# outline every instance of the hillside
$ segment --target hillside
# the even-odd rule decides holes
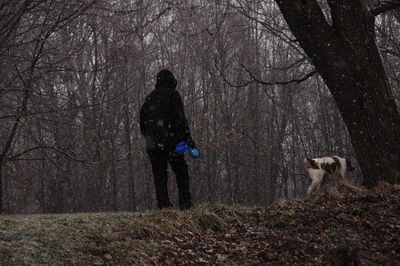
[[[400,187],[382,184],[371,192],[345,184],[341,184],[304,201],[297,200],[281,201],[267,208],[234,206],[203,205],[186,212],[171,210],[154,211],[143,213],[104,213],[18,216],[0,216],[0,265],[65,264],[94,265],[129,265],[133,264],[146,265],[206,264],[221,265],[258,265],[262,264],[281,265],[308,265],[322,264],[341,265],[347,262],[360,262],[364,265],[400,265]]]

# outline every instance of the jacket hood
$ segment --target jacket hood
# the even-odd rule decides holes
[[[162,69],[164,70],[159,71],[156,77],[156,88],[167,87],[173,89],[176,87],[177,83],[177,81],[172,73],[172,72],[167,69]]]

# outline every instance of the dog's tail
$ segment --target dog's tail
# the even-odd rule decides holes
[[[355,168],[353,167],[349,158],[344,159],[346,160],[346,165],[348,170],[351,172],[355,170]]]

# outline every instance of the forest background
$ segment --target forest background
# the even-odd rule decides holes
[[[198,160],[188,159],[191,176],[191,188],[195,204],[205,202],[252,205],[266,205],[279,198],[303,197],[309,182],[303,163],[303,158],[336,155],[350,158],[357,164],[350,136],[331,93],[287,25],[275,1],[220,1],[212,0],[172,1],[96,1],[26,0],[17,2],[4,0],[0,8],[0,73],[0,162],[2,205],[5,213],[48,213],[110,211],[140,211],[155,207],[155,196],[150,167],[138,126],[138,112],[145,97],[154,87],[154,75],[162,68],[170,68],[176,76],[193,137],[202,154]],[[375,18],[376,40],[397,107],[400,99],[400,12],[394,9]],[[363,183],[361,171],[358,167],[349,177],[356,184]],[[329,21],[329,7],[327,1],[317,1]],[[171,176],[170,189],[175,201],[178,192]],[[373,9],[380,1],[368,1],[368,8]]]

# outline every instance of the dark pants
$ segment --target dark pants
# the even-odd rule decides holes
[[[168,172],[167,174],[168,163],[170,164],[176,176],[176,182],[178,187],[179,195],[179,206],[181,210],[191,208],[191,196],[189,186],[189,181],[188,168],[185,160],[183,155],[178,155],[172,151],[172,153],[157,151],[152,152],[148,152],[149,158],[152,165],[152,170],[154,178],[158,208],[164,208],[173,207],[169,199],[168,190]]]

